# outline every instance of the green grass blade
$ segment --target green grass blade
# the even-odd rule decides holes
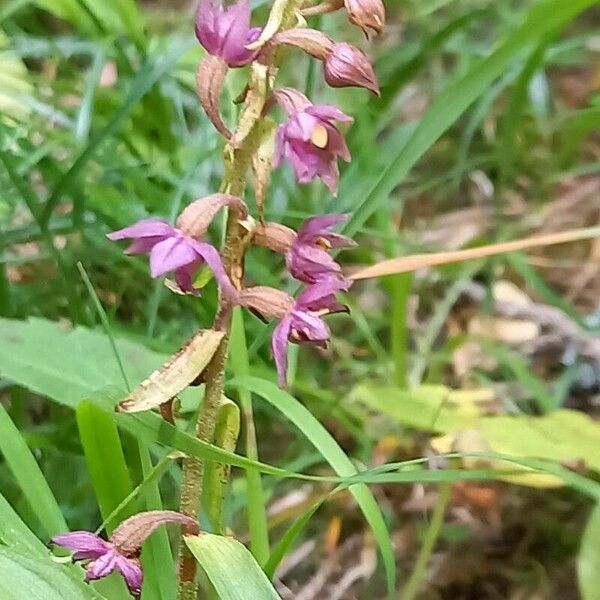
[[[42,557],[47,555],[47,548],[34,534],[21,519],[1,493],[0,496],[0,543],[13,548],[25,554]]]
[[[260,473],[253,469],[247,469],[245,473],[247,486],[247,501],[248,521],[250,536],[250,550],[258,562],[263,566],[269,557],[269,536],[264,493]],[[243,313],[240,308],[236,308],[234,312],[230,344],[230,366],[235,377],[244,377],[250,374],[249,360],[245,333]],[[258,460],[258,453],[251,395],[247,389],[241,388],[237,391],[244,421],[245,441],[245,448],[246,454],[250,459]]]
[[[339,476],[351,476],[358,473],[349,457],[345,454],[333,437],[315,418],[305,407],[289,394],[270,382],[253,377],[239,378],[230,384],[245,387],[251,392],[259,395],[293,422],[322,455]],[[364,484],[349,488],[372,529],[381,552],[386,572],[388,590],[391,595],[395,589],[396,571],[394,552],[390,536],[380,509],[370,490]]]
[[[368,195],[355,209],[351,218],[344,226],[343,233],[354,235],[387,198],[397,185],[402,182],[410,170],[429,149],[456,121],[463,113],[511,64],[525,56],[545,36],[563,26],[587,8],[595,4],[597,0],[545,0],[534,5],[520,27],[516,28],[492,54],[483,60],[466,75],[449,86],[433,102],[407,142],[378,174]]]
[[[40,468],[23,438],[4,407],[0,403],[0,449],[23,494],[49,538],[69,530],[54,496]]]
[[[96,405],[89,401],[84,401],[76,408],[76,417],[81,441],[92,484],[96,495],[102,518],[106,519],[132,491],[132,483],[125,459],[117,429],[113,419]],[[131,510],[122,517],[131,516],[135,511]],[[112,528],[108,528],[107,532],[111,534]]]
[[[600,504],[597,504],[591,513],[586,526],[579,551],[577,562],[577,570],[579,589],[581,594],[582,600],[597,600],[600,586]]]

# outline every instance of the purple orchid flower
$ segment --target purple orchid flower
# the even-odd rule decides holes
[[[193,275],[203,264],[207,264],[214,274],[217,281],[223,291],[227,292],[231,290],[232,285],[225,272],[221,258],[217,250],[210,244],[198,241],[178,229],[159,219],[144,219],[133,225],[106,235],[112,241],[127,239],[132,239],[133,243],[124,251],[128,254],[150,254],[150,273],[153,278],[160,277],[170,272],[174,273],[176,283],[183,292],[199,295],[202,291],[193,286]]]
[[[86,566],[86,581],[93,581],[107,576],[115,571],[120,572],[124,579],[131,594],[136,598],[140,596],[143,579],[143,574],[140,562],[137,557],[129,557],[119,552],[115,545],[102,539],[96,534],[86,531],[76,531],[53,537],[51,542],[74,552],[73,560],[90,560]]]
[[[341,267],[331,256],[327,250],[339,248],[352,248],[357,244],[348,237],[330,231],[331,227],[347,220],[348,216],[343,213],[313,217],[305,221],[298,231],[296,237],[286,255],[286,263],[288,270],[293,277],[305,283],[313,284],[326,281],[332,278],[337,279],[341,278]]]
[[[253,61],[259,51],[248,50],[246,46],[258,39],[262,29],[250,27],[250,6],[248,0],[240,0],[225,9],[217,0],[201,0],[198,7],[196,23],[196,35],[199,41],[209,54],[222,58],[229,67],[241,67]]]
[[[273,332],[272,341],[272,349],[278,372],[278,382],[281,387],[285,387],[287,370],[287,342],[300,344],[309,343],[324,347],[332,334],[322,317],[328,314],[349,311],[346,306],[336,300],[336,292],[349,289],[352,282],[334,278],[329,279],[306,287],[295,300],[287,293],[274,288],[262,286],[246,288],[237,293],[236,303],[249,309],[265,319],[275,318],[280,321]]]
[[[322,319],[324,315],[348,311],[347,307],[336,300],[335,295],[337,291],[346,290],[350,287],[350,283],[339,280],[331,279],[327,281],[315,284],[304,289],[297,298],[292,309],[282,318],[272,334],[272,350],[278,373],[278,383],[280,387],[285,387],[287,382],[287,368],[288,364],[287,349],[288,342],[299,344],[309,343],[325,348],[331,336],[331,332],[328,326]]]
[[[122,522],[113,532],[109,542],[95,534],[87,531],[77,531],[55,536],[51,542],[74,552],[73,560],[89,561],[86,566],[86,581],[93,581],[107,576],[116,571],[121,573],[131,594],[136,598],[140,597],[143,580],[143,573],[139,557],[143,543],[158,527],[169,524],[180,524],[187,535],[198,535],[199,529],[197,521],[189,516],[173,511],[162,511],[158,510],[139,513]]]
[[[339,176],[337,156],[349,163],[351,157],[343,136],[335,126],[335,121],[349,122],[354,120],[333,105],[314,105],[302,94],[296,90],[286,88],[276,91],[273,98],[286,110],[289,120],[278,128],[276,139],[275,167],[279,165],[286,157],[290,162],[300,183],[308,183],[319,177],[334,195],[337,191]]]

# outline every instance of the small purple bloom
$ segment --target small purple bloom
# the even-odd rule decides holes
[[[232,285],[224,269],[221,258],[217,250],[210,244],[199,241],[187,235],[182,231],[158,219],[145,219],[131,226],[106,235],[111,240],[133,239],[132,244],[124,251],[128,254],[150,254],[150,273],[153,278],[160,277],[170,272],[174,273],[177,285],[185,292],[199,295],[202,291],[193,286],[193,275],[203,264],[207,264],[214,274],[217,281],[223,291],[229,293],[232,289]]]
[[[229,67],[241,67],[254,60],[258,52],[246,49],[246,45],[256,41],[260,36],[261,28],[250,28],[250,6],[248,0],[240,0],[226,8],[216,0],[200,0],[196,22],[196,35],[199,41],[209,54],[220,57],[226,62]]]
[[[95,534],[85,531],[76,531],[71,533],[55,536],[51,542],[74,552],[73,560],[90,560],[86,566],[86,581],[96,580],[107,576],[116,570],[121,573],[132,595],[136,598],[140,596],[143,579],[143,572],[138,558],[126,556],[119,551],[114,544],[104,540]]]
[[[286,255],[286,266],[293,277],[306,283],[312,284],[325,281],[332,278],[337,279],[341,277],[341,267],[329,254],[329,249],[350,248],[356,245],[350,238],[330,231],[333,226],[347,220],[348,215],[338,214],[310,217],[298,230],[297,235]]]
[[[302,94],[296,90],[284,89],[276,92],[275,97],[288,114],[288,121],[278,128],[276,140],[275,166],[279,166],[285,157],[289,160],[300,183],[309,183],[319,176],[334,195],[337,191],[339,176],[337,156],[349,163],[351,157],[343,136],[335,126],[335,121],[348,122],[354,120],[333,105],[314,105]]]
[[[278,373],[278,382],[281,387],[286,386],[286,378],[288,361],[287,356],[287,348],[288,342],[300,344],[309,343],[325,347],[332,333],[321,317],[327,314],[346,311],[347,307],[337,301],[335,297],[336,292],[348,289],[351,283],[335,279],[330,280],[309,286],[302,291],[296,300],[292,309],[285,314],[273,332],[272,341],[272,349]]]

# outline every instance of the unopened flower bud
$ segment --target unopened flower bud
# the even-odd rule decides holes
[[[385,9],[382,0],[345,0],[345,4],[350,21],[361,28],[368,37],[368,28],[378,34],[382,33],[385,23]]]
[[[379,95],[379,86],[373,68],[364,52],[349,44],[345,43],[335,43],[331,52],[325,61],[325,79],[328,84],[333,87],[365,87],[377,95]]]
[[[258,312],[264,319],[276,319],[280,320],[293,309],[295,302],[293,298],[288,294],[280,290],[271,287],[263,286],[257,286],[246,288],[240,291],[237,298],[237,304]]]
[[[138,554],[143,543],[156,529],[163,525],[173,523],[181,524],[185,529],[188,534],[195,535],[199,533],[199,527],[197,522],[190,517],[178,512],[157,510],[139,513],[121,523],[114,531],[111,537],[111,542],[120,553],[127,556],[132,556]]]
[[[297,236],[295,231],[279,223],[267,222],[259,224],[255,230],[253,240],[256,245],[264,247],[279,253],[284,254],[290,250]]]
[[[178,218],[176,225],[184,234],[192,238],[197,239],[201,238],[205,233],[219,211],[225,207],[235,207],[240,211],[242,219],[246,218],[248,214],[247,208],[244,202],[238,197],[226,194],[216,193],[193,202],[184,209]]]
[[[280,32],[271,39],[272,43],[276,45],[289,45],[297,47],[301,49],[313,57],[323,61],[327,59],[333,49],[334,45],[333,41],[327,36],[319,31],[308,28],[294,28],[286,30]]]

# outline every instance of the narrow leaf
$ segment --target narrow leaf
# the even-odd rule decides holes
[[[277,387],[274,383],[253,377],[245,377],[234,380],[231,384],[244,387],[263,398],[293,422],[322,455],[339,476],[351,476],[358,473],[352,462],[331,435],[311,413],[291,395]],[[349,488],[351,492],[371,527],[380,549],[382,555],[387,577],[388,590],[391,595],[395,588],[396,570],[394,553],[390,536],[380,509],[370,490],[363,483]]]
[[[365,268],[360,268],[353,272],[348,274],[349,278],[353,280],[372,278],[413,271],[424,268],[493,256],[509,252],[521,251],[546,246],[596,238],[600,236],[600,227],[590,227],[552,234],[538,236],[462,250],[416,255],[385,260]]]
[[[68,529],[67,525],[51,490],[40,468],[23,438],[4,407],[0,403],[0,449],[23,494],[49,537],[63,532]]]
[[[591,513],[585,529],[578,556],[577,565],[578,582],[582,600],[597,600],[599,596],[600,584],[600,504],[597,504]]]
[[[111,416],[90,401],[84,401],[76,408],[76,415],[80,438],[84,451],[86,461],[102,517],[106,519],[132,491],[132,484],[125,460],[117,428]],[[132,506],[129,514],[122,516],[127,517],[135,512]],[[109,534],[113,528],[108,528]]]

